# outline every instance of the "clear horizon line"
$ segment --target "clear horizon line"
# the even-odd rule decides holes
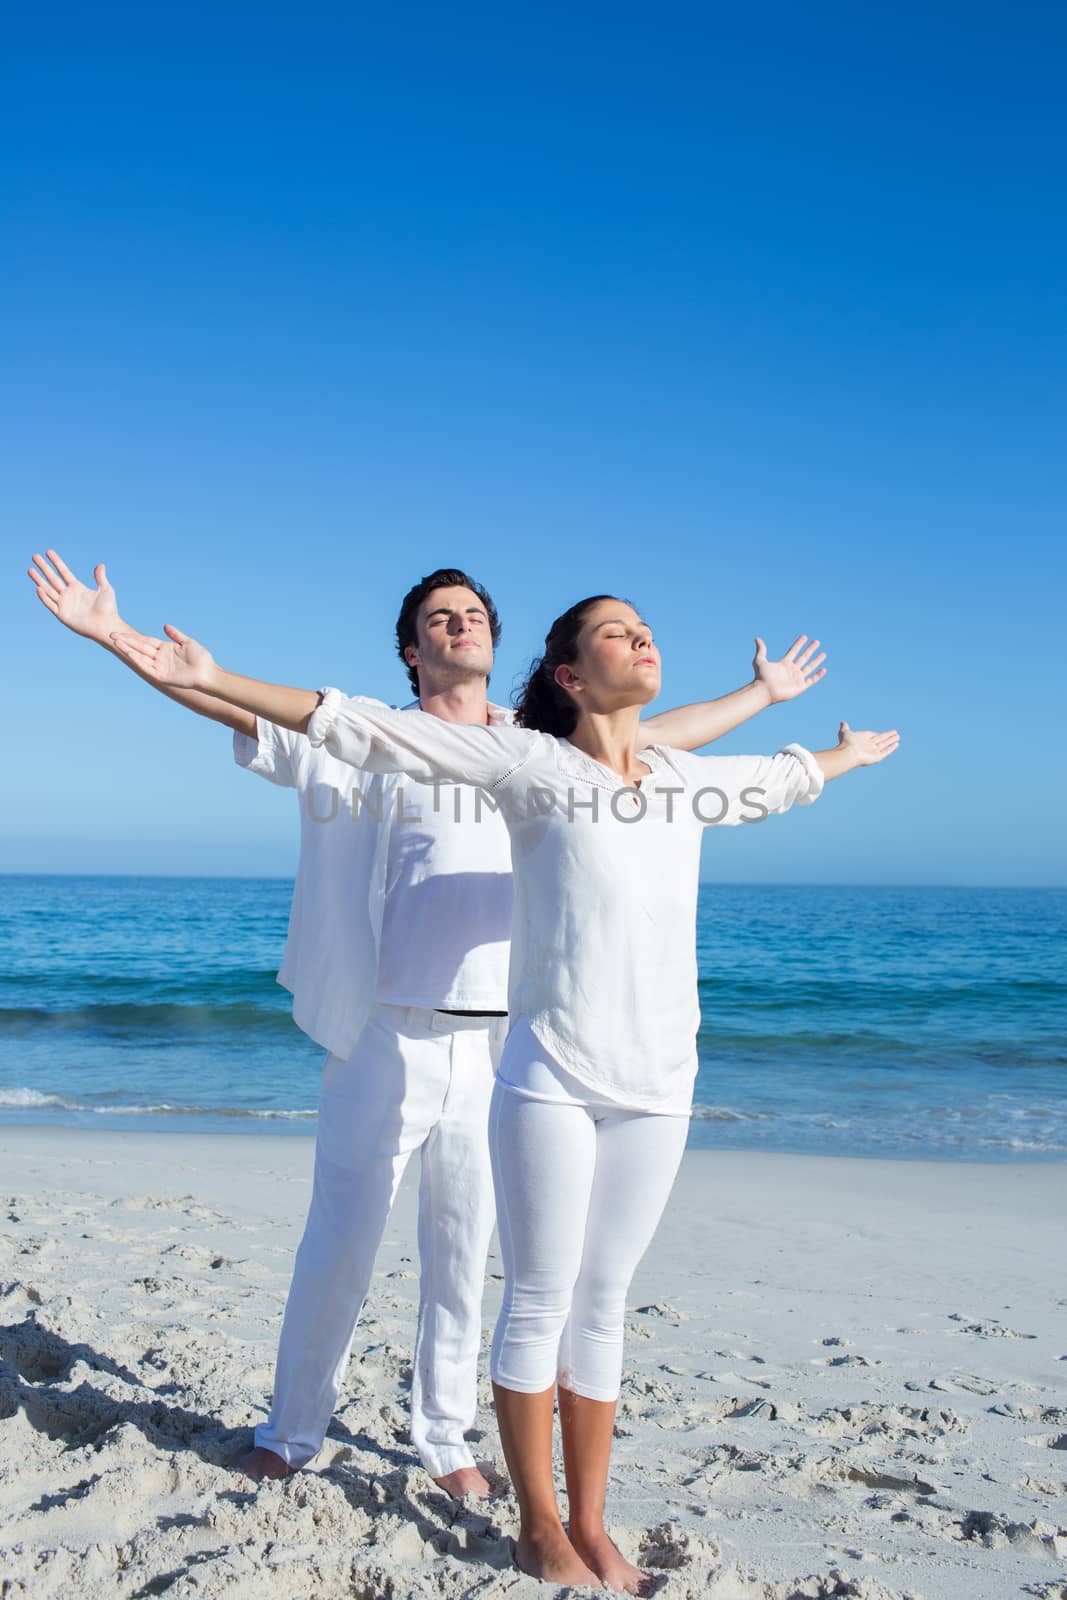
[[[884,882],[864,880],[727,880],[699,878],[699,887],[730,888],[836,888],[1000,890],[1018,892],[1067,892],[1067,884],[920,882]],[[151,879],[165,881],[273,882],[295,883],[295,874],[199,872],[70,872],[17,870],[0,872],[0,879],[19,878],[130,879]]]

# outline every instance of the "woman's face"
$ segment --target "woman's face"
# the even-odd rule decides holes
[[[580,708],[603,713],[636,704],[645,706],[659,694],[661,675],[660,654],[653,641],[650,628],[627,602],[611,599],[596,602],[585,617],[578,641],[578,652],[573,663],[557,668],[556,681],[574,696]]]

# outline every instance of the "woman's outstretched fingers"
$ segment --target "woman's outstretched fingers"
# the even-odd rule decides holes
[[[132,662],[147,671],[156,672],[158,651],[161,641],[145,639],[142,635],[138,640],[129,635],[115,633],[110,636],[112,642],[118,650]],[[152,647],[147,649],[143,646]]]
[[[894,752],[899,746],[900,736],[897,730],[879,733],[872,730],[852,730],[847,722],[840,723],[839,739],[841,743],[850,746],[859,765],[876,764]]]
[[[166,642],[161,639],[137,633],[115,633],[110,636],[114,641],[123,640],[142,650],[149,649],[153,655],[157,654]]]

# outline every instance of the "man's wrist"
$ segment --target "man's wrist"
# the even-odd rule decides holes
[[[749,691],[758,704],[759,709],[765,709],[775,702],[769,685],[762,679],[754,678],[749,686]]]

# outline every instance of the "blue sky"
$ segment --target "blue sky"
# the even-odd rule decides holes
[[[466,565],[494,590],[505,626],[493,691],[504,699],[556,613],[583,593],[613,588],[634,599],[654,624],[666,659],[664,703],[721,693],[746,681],[756,631],[778,652],[799,631],[819,633],[831,655],[823,685],[722,742],[723,752],[833,743],[839,718],[904,734],[892,761],[833,785],[821,805],[758,829],[722,830],[709,839],[705,875],[731,881],[1067,884],[1063,715],[1065,579],[1062,12],[1050,6],[399,6],[267,11],[49,11],[47,32],[12,27],[0,82],[6,148],[4,294],[2,670],[8,682],[8,779],[0,806],[0,870],[288,873],[297,841],[290,798],[234,770],[224,733],[161,701],[106,655],[62,632],[33,598],[24,570],[31,550],[53,543],[85,575],[104,558],[129,621],[154,630],[169,619],[205,640],[226,665],[266,677],[404,698],[390,635],[409,582],[443,561]]]

